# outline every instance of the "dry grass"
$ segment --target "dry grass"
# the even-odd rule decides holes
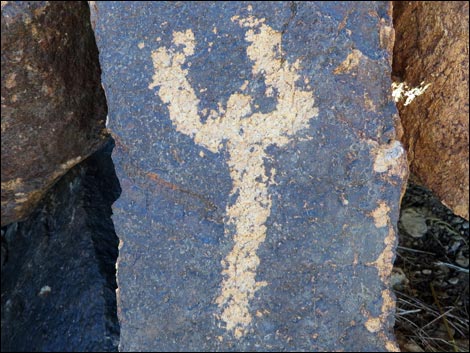
[[[464,267],[456,260],[463,253],[468,260],[468,223],[463,227],[465,221],[452,214],[425,189],[411,184],[402,202],[402,209],[414,208],[422,213],[428,227],[426,234],[421,238],[411,237],[399,222],[399,243],[395,265],[395,269],[406,276],[405,280],[394,287],[397,300],[395,331],[401,351],[418,352],[422,351],[431,352],[451,351],[460,352],[467,352],[469,348],[469,266]]]
[[[469,330],[468,311],[464,312],[455,306],[448,306],[444,307],[440,310],[436,304],[432,305],[427,304],[418,299],[401,292],[396,292],[397,297],[396,328],[397,336],[403,351],[413,343],[417,346],[421,347],[423,351],[434,352],[450,351],[461,352],[468,351],[468,334]],[[456,332],[460,338],[456,339]]]

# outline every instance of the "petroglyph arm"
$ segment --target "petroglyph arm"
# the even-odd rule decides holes
[[[164,103],[168,105],[170,118],[178,131],[191,137],[195,137],[196,142],[200,143],[214,152],[218,151],[222,138],[223,129],[220,126],[220,117],[213,113],[206,123],[202,125],[198,110],[199,100],[187,78],[188,70],[183,68],[188,56],[194,55],[195,41],[193,30],[189,29],[184,32],[175,32],[173,35],[173,43],[179,48],[177,50],[161,47],[151,53],[154,69],[154,74],[152,77],[152,83],[147,87],[150,89],[159,88],[156,93]]]
[[[301,129],[308,127],[309,120],[313,117],[318,115],[318,110],[314,106],[313,92],[300,90],[296,86],[296,82],[299,78],[297,72],[300,67],[300,60],[290,63],[283,58],[285,54],[282,50],[282,33],[253,18],[240,19],[236,16],[231,19],[238,22],[241,26],[254,28],[260,26],[257,30],[249,29],[246,33],[245,39],[252,44],[247,49],[247,55],[254,62],[252,71],[254,75],[263,74],[267,88],[267,95],[275,94],[277,98],[276,110],[268,114],[254,114],[251,120],[256,121],[258,126],[266,126],[266,120],[269,119],[270,129],[266,131],[265,140],[276,139],[276,144],[281,145],[287,143],[287,138],[279,138],[279,136],[291,136]]]

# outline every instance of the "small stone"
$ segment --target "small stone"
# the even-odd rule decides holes
[[[423,269],[422,272],[424,275],[430,275],[432,272],[432,270],[428,269]]]
[[[403,347],[405,352],[424,352],[424,351],[420,346],[415,343],[405,343]]]
[[[395,289],[399,289],[409,282],[408,277],[407,279],[406,275],[402,269],[397,267],[393,269],[390,281],[391,286]]]
[[[51,292],[51,287],[47,285],[45,286],[43,286],[38,294],[38,296],[43,297],[44,297],[48,296]]]
[[[414,208],[408,208],[403,210],[400,217],[400,222],[402,226],[407,233],[414,238],[420,238],[426,234],[428,228],[426,224],[426,220],[424,216],[418,209]]]
[[[450,244],[449,252],[453,252],[457,251],[460,247],[462,243],[460,242],[462,241],[456,240],[454,241]]]
[[[439,269],[436,273],[444,277],[444,278],[448,277],[449,271],[450,271],[448,266],[442,263],[436,263]]]
[[[469,258],[464,256],[462,249],[458,254],[455,260],[456,263],[460,266],[466,268],[469,266]]]
[[[448,281],[449,284],[456,285],[459,281],[460,280],[456,277],[452,277],[454,278],[450,278]]]

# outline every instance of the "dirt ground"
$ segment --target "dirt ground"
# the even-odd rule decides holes
[[[421,186],[410,182],[402,202],[399,226],[399,244],[392,279],[397,300],[395,332],[401,349],[409,352],[468,351],[469,345],[469,222],[455,215],[447,208],[428,190]]]

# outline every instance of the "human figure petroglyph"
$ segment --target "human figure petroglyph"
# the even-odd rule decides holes
[[[251,16],[245,19],[235,16],[231,19],[247,30],[244,39],[251,44],[247,48],[247,55],[253,63],[252,75],[263,75],[267,89],[265,94],[277,97],[276,109],[269,113],[252,112],[252,97],[244,93],[234,93],[229,97],[225,109],[219,104],[219,111],[211,110],[206,122],[202,123],[198,111],[199,101],[187,78],[188,70],[182,69],[187,57],[193,55],[196,42],[192,29],[173,33],[173,42],[178,50],[161,47],[151,53],[155,72],[148,89],[158,88],[156,93],[168,107],[170,118],[178,131],[193,138],[196,143],[216,153],[225,148],[229,154],[228,163],[233,184],[232,195],[238,194],[235,202],[226,209],[227,219],[226,234],[235,229],[233,248],[223,261],[223,279],[220,295],[215,299],[221,310],[219,318],[225,322],[226,328],[239,338],[245,334],[252,319],[248,304],[258,289],[268,284],[256,280],[256,271],[260,261],[256,253],[266,236],[266,222],[269,216],[272,202],[267,188],[274,183],[274,171],[267,177],[263,159],[268,158],[266,148],[271,145],[284,146],[297,131],[308,127],[309,120],[318,115],[318,109],[314,107],[313,92],[300,90],[296,86],[300,61],[289,63],[283,57],[281,46],[281,33],[265,24],[263,19],[257,19]],[[245,86],[240,87],[240,92],[245,90]]]

